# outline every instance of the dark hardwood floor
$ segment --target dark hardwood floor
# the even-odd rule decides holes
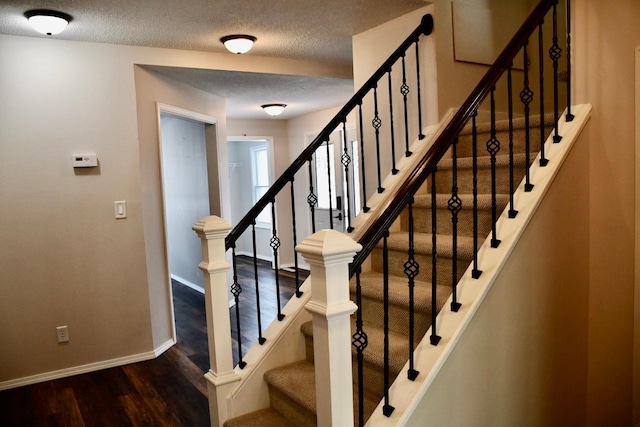
[[[147,361],[17,388],[0,392],[0,426],[192,426],[209,426],[209,416],[206,381],[203,375],[209,369],[204,299],[204,295],[174,281],[173,294],[178,343],[157,358]],[[258,338],[253,262],[238,256],[238,275],[243,291],[240,295],[240,310],[243,354]],[[263,329],[276,317],[275,275],[268,262],[259,261],[260,298]],[[295,291],[295,279],[283,271],[280,275],[280,293],[283,306]],[[238,360],[236,335],[237,331],[235,308],[230,308],[234,352],[234,363]]]

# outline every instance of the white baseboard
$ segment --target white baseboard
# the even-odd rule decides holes
[[[37,383],[58,379],[100,370],[154,359],[175,344],[174,340],[170,339],[152,351],[137,354],[98,362],[52,371],[26,377],[0,382],[0,391]]]
[[[179,276],[172,274],[170,275],[171,279],[175,280],[186,286],[203,294],[205,293],[204,288],[185,279],[184,279]]]

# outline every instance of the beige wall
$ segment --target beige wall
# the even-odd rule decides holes
[[[607,3],[588,0],[573,1],[575,16],[574,26],[576,91],[575,101],[593,103],[591,134],[589,187],[590,191],[590,283],[589,376],[588,389],[589,425],[631,425],[632,396],[634,261],[634,154],[635,150],[634,97],[634,50],[640,43],[640,27],[636,24],[640,11],[640,3],[633,0],[618,1],[614,7]]]
[[[0,387],[5,387],[155,356],[154,351],[171,342],[170,302],[168,298],[158,156],[156,101],[216,117],[219,141],[227,141],[223,100],[137,67],[134,64],[160,65],[350,78],[351,68],[345,65],[222,54],[62,41],[53,39],[0,36],[0,41],[0,123],[0,265],[5,279],[0,291],[0,324],[4,350],[0,354]],[[70,155],[78,153],[97,153],[101,167],[86,171],[73,171]],[[115,221],[113,201],[127,200],[128,219]],[[57,345],[55,326],[68,324],[70,343]]]
[[[509,258],[475,315],[407,425],[418,426],[585,426],[587,417],[587,400],[589,272],[585,266],[589,264],[590,213],[588,184],[589,134],[586,130],[573,148]],[[575,191],[575,182],[586,183],[582,191]],[[612,422],[598,425],[629,425]]]

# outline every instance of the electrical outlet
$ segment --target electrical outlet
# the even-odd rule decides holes
[[[56,327],[58,342],[59,343],[64,343],[69,341],[68,328],[66,325],[64,326],[60,326]]]

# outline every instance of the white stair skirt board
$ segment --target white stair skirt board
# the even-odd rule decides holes
[[[3,382],[0,382],[0,391],[37,383],[58,379],[114,367],[155,359],[175,344],[174,340],[170,339],[152,351],[137,354],[98,362],[63,369],[39,374]]]
[[[495,281],[509,256],[541,202],[571,149],[587,122],[591,112],[591,104],[572,106],[575,117],[571,123],[565,123],[565,113],[561,118],[559,124],[559,133],[563,138],[561,144],[554,144],[551,135],[545,143],[546,157],[551,160],[546,167],[539,167],[539,154],[530,169],[531,176],[536,188],[531,192],[524,192],[524,179],[514,194],[514,202],[519,212],[516,218],[508,219],[508,210],[504,211],[497,222],[498,235],[503,239],[498,248],[490,248],[491,234],[479,249],[478,257],[483,260],[482,274],[478,280],[471,277],[472,263],[458,284],[461,307],[457,313],[442,309],[437,317],[438,333],[442,338],[438,346],[431,345],[428,339],[422,340],[415,351],[415,369],[428,375],[419,376],[414,382],[407,379],[408,361],[390,388],[390,400],[395,408],[390,417],[384,416],[382,412],[384,401],[380,403],[368,421],[366,425],[379,427],[394,426],[404,426],[434,380]],[[451,296],[443,306],[448,308],[451,303]],[[432,329],[428,329],[426,336],[430,335]]]

